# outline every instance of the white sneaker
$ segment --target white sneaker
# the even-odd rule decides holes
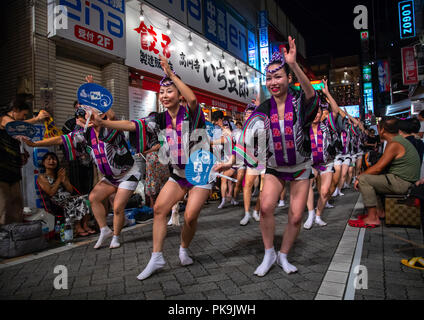
[[[315,224],[319,225],[320,226],[325,226],[328,224],[322,220],[321,220],[320,216],[316,216],[315,219]]]
[[[250,217],[250,213],[245,213],[245,215],[241,221],[240,220],[240,225],[244,226],[248,224],[251,216]]]
[[[349,185],[345,182],[343,187],[344,189],[348,189],[349,187]]]
[[[278,206],[279,207],[284,207],[285,205],[285,201],[284,200],[280,200]]]
[[[252,215],[255,221],[259,222],[260,220],[260,216],[256,210],[254,210]]]

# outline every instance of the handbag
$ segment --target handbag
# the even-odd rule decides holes
[[[0,226],[0,257],[5,258],[11,258],[46,249],[48,244],[42,233],[42,221],[38,220],[26,223],[16,223]]]

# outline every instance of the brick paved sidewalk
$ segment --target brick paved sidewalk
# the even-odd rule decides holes
[[[410,268],[401,264],[401,259],[408,259],[418,256],[424,257],[424,245],[422,235],[422,231],[417,229],[396,227],[386,227],[383,222],[380,228],[366,230],[364,242],[364,248],[361,259],[361,265],[366,266],[368,271],[368,290],[357,290],[355,296],[355,300],[424,300],[424,271]]]
[[[298,274],[286,275],[279,266],[274,266],[266,276],[261,278],[252,274],[263,258],[263,247],[258,222],[251,220],[247,226],[240,226],[239,222],[243,215],[243,208],[228,206],[221,210],[217,210],[218,202],[213,202],[204,208],[199,219],[198,230],[190,248],[190,253],[196,262],[187,268],[179,265],[178,251],[180,243],[180,227],[169,227],[164,249],[164,254],[167,264],[163,271],[143,281],[139,281],[135,278],[143,269],[150,258],[152,245],[152,223],[122,233],[122,248],[111,250],[107,247],[97,250],[92,249],[93,243],[13,266],[0,269],[0,299],[154,299],[203,300],[210,299],[253,300],[287,300],[291,299],[312,300],[318,291],[359,195],[350,189],[344,196],[336,199],[336,208],[327,210],[323,218],[329,224],[325,227],[315,227],[307,231],[302,228],[294,248],[290,254],[289,261],[299,268]],[[54,290],[53,285],[54,278],[58,275],[52,272],[56,265],[65,265],[69,270],[68,290]],[[277,250],[281,246],[283,229],[287,221],[287,209],[277,209],[275,246]]]

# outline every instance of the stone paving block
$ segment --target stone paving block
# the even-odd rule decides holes
[[[261,300],[265,300],[268,298],[266,294],[265,293],[261,291],[256,291],[258,292],[245,293],[236,295],[232,295],[228,296],[228,299],[233,300],[243,300],[250,301]]]
[[[33,292],[30,298],[32,300],[45,300],[49,299],[53,290],[49,289],[51,290],[35,292]]]
[[[320,286],[321,282],[308,280],[309,281],[297,282],[296,281],[296,286],[297,286],[304,290],[304,291],[316,293],[318,289]]]
[[[211,300],[223,300],[227,299],[227,297],[221,290],[217,289],[216,290],[204,291],[202,292],[206,298],[206,299]]]
[[[342,298],[340,297],[330,296],[321,294],[317,294],[315,297],[315,300],[342,300]]]
[[[227,296],[240,294],[241,292],[241,290],[239,288],[233,281],[229,280],[226,280],[222,281],[216,282],[219,287]]]
[[[71,295],[77,295],[81,294],[94,292],[105,291],[107,286],[105,285],[100,285],[96,286],[93,286],[77,288],[72,288],[71,293]]]
[[[193,293],[197,292],[208,291],[216,289],[219,289],[218,286],[220,282],[214,283],[216,282],[209,282],[207,283],[199,284],[188,286],[182,286],[183,291],[186,293]],[[224,290],[223,290],[224,292],[226,291]]]
[[[325,276],[324,281],[327,282],[332,282],[344,284],[347,282],[349,275],[347,272],[329,271],[328,271]]]
[[[320,287],[318,291],[318,294],[322,294],[326,295],[339,297],[343,297],[344,292],[345,288],[345,286],[346,285],[332,282],[323,282]]]
[[[186,301],[195,300],[205,300],[205,296],[200,292],[198,293],[192,293],[180,295],[172,296],[167,299],[171,300],[188,300]]]
[[[332,271],[349,272],[351,266],[350,263],[346,263],[332,262],[329,267],[329,270]]]

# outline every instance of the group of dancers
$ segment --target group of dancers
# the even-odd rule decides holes
[[[296,61],[296,41],[289,36],[289,51],[285,47],[282,54],[275,53],[266,69],[266,86],[272,98],[247,109],[245,123],[236,135],[227,134],[217,141],[213,141],[202,133],[205,128],[205,118],[194,93],[171,69],[165,57],[159,57],[165,76],[160,83],[159,100],[167,111],[141,119],[115,121],[93,109],[92,115],[86,119],[88,130],[74,131],[65,135],[34,142],[25,141],[31,147],[63,145],[69,160],[84,151],[91,155],[103,177],[90,193],[89,198],[93,212],[100,229],[100,235],[94,247],[99,249],[111,238],[110,248],[120,247],[119,236],[125,220],[124,208],[140,179],[140,174],[126,143],[124,131],[130,131],[130,140],[139,153],[161,142],[160,157],[168,159],[171,176],[162,189],[154,205],[153,238],[153,248],[150,260],[137,278],[142,281],[165,266],[165,259],[162,251],[167,231],[167,216],[177,202],[187,198],[181,235],[179,256],[182,266],[194,263],[187,250],[195,234],[199,215],[204,204],[209,198],[212,184],[193,185],[188,182],[185,175],[185,166],[190,154],[200,141],[210,147],[214,144],[224,143],[228,149],[227,157],[215,165],[213,170],[237,178],[237,183],[231,187],[230,195],[237,196],[241,189],[243,179],[246,174],[243,195],[246,214],[239,224],[245,225],[251,217],[249,212],[251,189],[257,176],[261,176],[261,189],[253,217],[259,221],[265,252],[263,260],[254,272],[258,276],[265,276],[275,262],[288,274],[298,271],[295,265],[290,264],[287,257],[300,231],[304,210],[308,205],[309,215],[304,227],[309,230],[313,224],[326,225],[321,218],[325,207],[331,195],[340,195],[352,162],[360,165],[355,168],[360,170],[361,147],[364,135],[364,128],[361,123],[339,108],[336,102],[330,95],[326,80],[322,94],[315,91],[309,80]],[[281,204],[283,190],[286,184],[290,187],[288,218],[281,247],[277,253],[274,247],[275,222],[274,213],[277,205]],[[106,225],[106,212],[102,202],[115,192],[113,231]],[[320,196],[315,210],[311,180],[315,177],[320,177],[317,184]],[[292,72],[301,86],[300,94],[291,90]],[[230,186],[227,180],[222,178],[222,195],[225,199]],[[194,136],[199,140],[189,138]]]

